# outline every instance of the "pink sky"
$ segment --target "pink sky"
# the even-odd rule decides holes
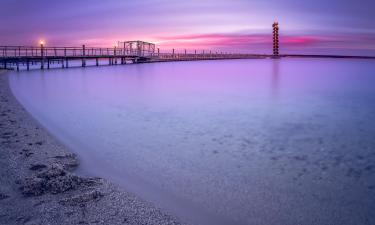
[[[119,40],[142,40],[156,43],[163,52],[171,51],[174,47],[177,51],[190,50],[196,50],[254,53],[271,53],[272,24],[276,19],[280,24],[281,53],[369,55],[375,55],[375,17],[373,11],[375,7],[375,0],[362,0],[360,4],[353,0],[319,0],[311,1],[289,0],[199,0],[182,1],[160,0],[127,1],[115,0],[69,0],[61,1],[35,0],[3,0],[0,9],[0,24],[1,30],[0,45],[38,45],[39,40],[44,39],[48,46],[77,46],[81,45],[113,47]]]

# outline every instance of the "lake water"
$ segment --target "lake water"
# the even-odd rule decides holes
[[[106,67],[77,68],[67,70],[59,69],[13,73],[10,77],[11,87],[17,98],[33,116],[55,136],[79,155],[82,162],[79,173],[104,177],[192,224],[341,224],[375,224],[375,60],[320,59],[262,59],[156,63]]]

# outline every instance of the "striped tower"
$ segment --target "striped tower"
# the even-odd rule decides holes
[[[273,54],[274,56],[278,56],[279,54],[279,27],[278,22],[274,22],[273,25]]]

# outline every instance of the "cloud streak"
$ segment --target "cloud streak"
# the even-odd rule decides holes
[[[234,33],[232,34],[201,34],[181,35],[159,36],[155,37],[160,48],[174,48],[178,49],[185,48],[190,50],[195,49],[215,49],[223,51],[229,51],[234,49],[238,52],[259,53],[268,53],[271,51],[272,41],[272,34],[244,34]],[[337,34],[315,35],[281,35],[280,42],[281,50],[285,53],[301,53],[301,52],[314,54],[327,53],[325,54],[334,53],[332,50],[349,49],[351,53],[361,54],[363,53],[367,55],[375,53],[375,34],[365,33],[367,34]]]

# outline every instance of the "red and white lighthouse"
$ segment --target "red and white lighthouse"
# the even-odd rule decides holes
[[[278,22],[274,22],[272,26],[273,26],[273,54],[274,56],[278,56],[279,54],[279,27]]]

